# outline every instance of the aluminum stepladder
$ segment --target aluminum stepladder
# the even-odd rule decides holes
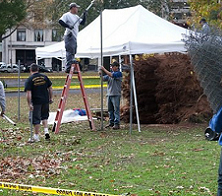
[[[90,110],[88,101],[85,90],[81,74],[81,73],[78,62],[74,64],[72,64],[71,67],[69,74],[67,76],[65,84],[63,89],[62,94],[58,108],[55,119],[54,124],[52,130],[52,132],[59,133],[59,129],[60,127],[64,109],[65,109],[65,105],[67,100],[70,87],[71,81],[73,74],[77,72],[78,76],[78,79],[80,83],[80,87],[84,103],[86,111],[87,117],[88,117],[89,125],[92,130],[95,130],[94,121],[93,123],[92,115]]]

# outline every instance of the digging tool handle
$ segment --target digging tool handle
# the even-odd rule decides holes
[[[85,11],[88,11],[94,3],[95,1],[96,0],[92,0],[90,5],[87,7]]]
[[[75,22],[73,26],[75,26],[75,25],[80,19],[81,18],[82,18],[84,14],[85,13],[91,8],[94,3],[95,0],[92,0],[89,6],[85,9],[84,13],[81,14],[80,18]]]
[[[33,111],[30,111],[29,116],[30,114],[30,137],[32,140],[33,136]]]
[[[4,114],[3,113],[3,118],[7,120],[9,122],[15,126],[16,126],[16,123],[14,122],[8,117]]]

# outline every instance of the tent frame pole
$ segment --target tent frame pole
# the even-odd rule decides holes
[[[132,132],[132,118],[133,114],[132,109],[132,100],[134,97],[134,102],[136,113],[137,122],[138,128],[138,132],[141,132],[140,125],[139,115],[138,108],[137,96],[135,84],[134,68],[133,63],[132,56],[131,54],[129,55],[130,59],[131,70],[130,75],[130,90],[131,88],[130,93],[130,135]]]
[[[130,130],[129,131],[131,135],[132,133],[132,118],[133,114],[132,111],[133,113],[132,108],[133,94],[132,89],[132,66],[131,66],[130,71]],[[131,64],[131,60],[130,59],[130,64]]]
[[[100,33],[101,49],[101,66],[99,67],[103,66],[103,39],[102,32],[103,34],[102,27],[102,10],[101,8],[100,15]],[[100,90],[101,98],[101,126],[100,128],[102,132],[103,130],[103,74],[101,77],[101,86]]]

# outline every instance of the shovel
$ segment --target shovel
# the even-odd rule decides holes
[[[29,114],[30,128],[30,137],[28,141],[28,143],[34,143],[35,141],[33,138],[33,111],[30,111]]]
[[[4,114],[3,113],[3,118],[15,126],[16,126],[16,123],[14,122],[8,117]]]

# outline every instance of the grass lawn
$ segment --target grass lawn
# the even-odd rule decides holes
[[[202,195],[207,196],[212,195],[216,195],[217,185],[217,173],[219,161],[220,149],[216,141],[210,142],[204,139],[203,131],[206,126],[202,124],[164,125],[141,125],[141,134],[137,130],[137,126],[134,124],[132,135],[129,134],[129,124],[121,123],[121,130],[90,131],[88,122],[76,122],[64,124],[60,127],[60,133],[55,135],[51,132],[51,142],[44,141],[43,135],[41,142],[30,144],[26,142],[30,136],[28,118],[28,110],[25,97],[21,98],[21,119],[14,128],[1,118],[0,145],[1,150],[0,169],[0,181],[39,186],[113,194],[131,193],[131,196],[146,196],[153,195],[157,196],[174,195],[181,195],[185,196],[194,195]],[[7,97],[7,115],[17,122],[17,98]],[[66,108],[83,108],[83,104],[80,95],[76,94],[70,94],[68,100]],[[2,189],[0,195],[6,196],[37,195],[46,195],[41,194]],[[89,94],[88,98],[91,107],[100,107],[99,94]],[[58,103],[60,97],[56,96],[51,107],[52,112],[57,109]],[[100,129],[100,120],[95,120],[96,127]]]

